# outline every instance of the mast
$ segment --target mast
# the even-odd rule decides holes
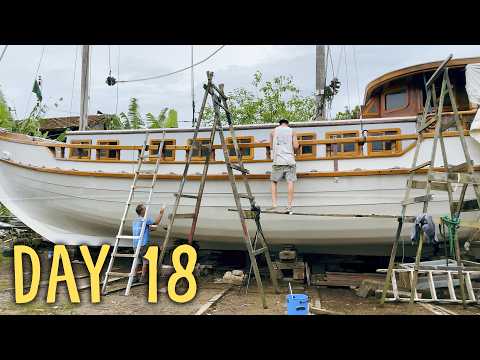
[[[325,115],[324,106],[321,106],[321,101],[323,96],[326,78],[325,69],[325,45],[316,45],[316,89],[315,93],[316,105],[316,111],[315,120],[325,120]]]
[[[90,45],[82,45],[82,62],[81,85],[81,96],[80,109],[79,130],[86,130],[88,126],[88,107],[89,93],[88,95],[89,84],[90,52]]]

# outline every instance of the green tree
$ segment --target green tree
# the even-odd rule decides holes
[[[244,88],[238,88],[227,94],[228,98],[228,104],[232,117],[232,123],[237,124],[270,123],[275,122],[282,118],[285,118],[292,122],[307,121],[311,119],[315,113],[315,100],[313,96],[304,96],[300,95],[300,91],[295,85],[291,76],[278,76],[269,81],[264,81],[261,72],[257,71],[253,76],[252,85],[255,91],[250,91]],[[205,108],[203,119],[206,124],[212,124],[214,117],[214,113],[213,109],[210,105]],[[221,119],[224,124],[226,120],[223,111],[221,111]]]
[[[168,108],[163,108],[159,115],[156,117],[151,113],[147,113],[146,116],[149,128],[161,128],[165,127],[165,123],[166,115]]]
[[[139,107],[137,98],[131,98],[127,114],[123,113],[125,112],[120,113],[120,117],[123,123],[123,128],[128,129],[139,129],[144,127],[145,125],[139,111]]]
[[[178,114],[176,110],[172,109],[170,109],[166,118],[164,125],[164,127],[169,128],[178,128]]]
[[[345,107],[345,111],[343,112],[338,112],[336,115],[335,119],[338,120],[357,119],[361,118],[360,117],[360,106],[358,105],[356,105],[353,110],[350,110],[346,105]]]

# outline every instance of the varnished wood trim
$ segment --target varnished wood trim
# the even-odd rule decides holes
[[[100,177],[121,178],[133,178],[134,173],[112,173],[87,171],[65,170],[55,168],[37,167],[16,162],[9,160],[0,159],[0,161],[11,165],[35,171],[65,175]],[[410,169],[405,168],[399,169],[384,169],[370,170],[348,171],[324,172],[317,172],[297,173],[297,177],[302,178],[333,177],[358,176],[389,175],[401,175],[408,174]],[[158,174],[156,179],[171,180],[179,180],[183,177],[179,174]],[[207,176],[207,180],[228,180],[228,174],[212,174]],[[270,179],[270,174],[248,174],[248,179],[259,179],[261,180]],[[186,178],[190,180],[200,180],[202,175],[190,175]],[[143,179],[151,179],[153,175],[142,175],[138,176]],[[428,169],[420,169],[415,173],[427,173]],[[443,172],[444,168],[434,168],[435,171]],[[480,171],[480,166],[475,166],[474,171]],[[241,180],[241,175],[237,175],[236,178]]]
[[[107,153],[107,156],[101,156],[100,154],[103,149],[96,149],[96,159],[101,160],[111,160],[116,161],[120,160],[120,154],[121,150],[115,150],[115,158],[112,158],[108,156],[109,154]],[[115,142],[117,146],[121,142],[117,139],[113,139],[111,140],[97,140],[97,144],[100,145],[105,145],[116,146],[112,144],[107,144],[110,143]],[[107,152],[110,150],[113,150],[111,149],[107,149]]]
[[[91,144],[93,140],[89,139],[85,139],[79,140],[81,139],[77,140],[72,140],[72,145],[74,144],[78,144],[79,146],[80,147],[76,147],[70,148],[69,155],[69,159],[90,159],[91,157],[91,149],[89,148],[83,148],[82,145]],[[88,154],[87,156],[76,156],[72,154],[75,148],[86,150],[87,150]]]
[[[237,145],[238,143],[240,149],[243,148],[249,148],[250,150],[250,155],[246,156],[247,155],[242,154],[242,161],[249,161],[254,160],[254,153],[255,147],[253,146],[249,146],[250,144],[253,145],[255,144],[254,140],[254,136],[245,136],[241,135],[243,136],[236,136],[237,141]],[[234,148],[233,143],[232,137],[227,137],[226,140],[227,148]],[[250,143],[242,143],[238,142],[239,139],[243,140],[244,139],[249,139]],[[237,161],[237,156],[229,156],[230,160],[233,161]],[[248,146],[241,146],[239,145],[244,145],[245,144]],[[218,146],[221,148],[221,145]]]
[[[317,157],[317,146],[315,145],[311,145],[312,147],[312,153],[303,154],[301,153],[302,149],[303,146],[307,146],[310,144],[300,144],[301,140],[300,140],[302,136],[312,136],[312,140],[316,140],[317,134],[314,132],[297,132],[296,135],[299,142],[299,154],[295,156],[296,160],[315,160]]]
[[[395,143],[395,150],[393,151],[373,151],[373,142],[369,142],[367,145],[367,152],[368,156],[375,155],[394,155],[399,153],[403,154],[402,149],[402,145],[401,141],[396,140]],[[374,129],[368,130],[368,134],[375,133],[383,133],[389,131],[394,131],[398,134],[400,134],[401,130],[400,128],[389,128],[385,129]],[[381,141],[384,142],[386,141]]]
[[[326,139],[330,139],[333,135],[341,135],[354,133],[358,136],[344,139],[343,138],[339,139],[333,139],[329,140],[331,144],[335,144],[354,143],[354,151],[350,152],[340,151],[339,152],[337,148],[336,154],[341,153],[341,156],[347,158],[356,157],[362,155],[360,149],[358,142],[359,140],[359,130],[343,130],[339,131],[335,131],[327,132],[325,134]],[[328,158],[333,158],[339,155],[328,154],[328,148],[326,152]],[[343,142],[347,139],[358,139],[355,141]]]
[[[176,139],[171,138],[173,139],[164,139],[164,149],[167,150],[172,150],[172,156],[166,157],[162,155],[161,163],[170,161],[174,162],[176,157]],[[162,139],[151,139],[149,145],[149,160],[153,162],[156,162],[156,156],[158,156],[158,151],[157,151],[157,155],[153,154],[153,156],[150,152],[150,150],[157,150],[159,146],[162,141]],[[167,142],[171,142],[174,144],[172,145],[166,145]],[[168,146],[172,147],[174,148],[168,148],[170,147]]]

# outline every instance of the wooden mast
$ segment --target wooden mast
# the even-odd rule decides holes
[[[316,105],[316,111],[315,120],[325,120],[325,108],[321,104],[324,91],[326,77],[325,70],[325,45],[316,45],[316,89],[315,93]]]
[[[88,91],[89,87],[89,74],[90,60],[89,56],[90,52],[90,45],[82,45],[82,62],[81,85],[81,97],[80,108],[79,131],[86,130],[88,126],[88,105],[89,95]]]

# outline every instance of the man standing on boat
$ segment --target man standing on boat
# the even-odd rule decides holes
[[[285,119],[281,119],[278,126],[270,133],[270,141],[272,149],[272,158],[273,162],[271,176],[272,185],[271,189],[272,193],[272,206],[271,210],[276,210],[277,206],[277,185],[280,180],[285,179],[288,187],[288,205],[286,211],[291,213],[294,194],[294,183],[297,179],[296,170],[295,151],[297,151],[299,147],[298,140],[295,132],[289,126],[289,122]]]
[[[143,235],[143,239],[141,239],[138,267],[136,270],[137,274],[141,267],[141,275],[140,282],[145,282],[146,278],[148,262],[144,257],[148,249],[149,243],[149,235],[150,231],[155,231],[162,218],[165,210],[165,206],[162,206],[158,215],[154,220],[150,217],[146,219],[146,225],[145,230]],[[143,204],[139,204],[136,208],[136,212],[138,216],[132,223],[132,228],[133,236],[140,236],[145,215],[146,208]],[[135,252],[139,239],[133,238],[133,248]],[[135,275],[134,282],[138,282],[138,277],[139,276]]]

